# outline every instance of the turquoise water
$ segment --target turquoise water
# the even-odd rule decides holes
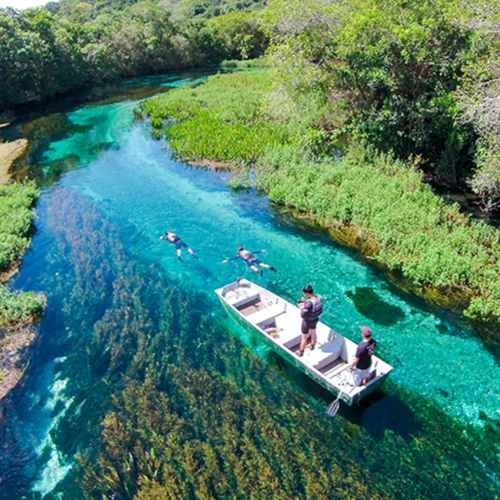
[[[99,437],[104,420],[123,387],[123,375],[143,381],[148,378],[135,365],[157,356],[160,368],[163,354],[174,367],[195,359],[194,374],[205,364],[213,380],[230,385],[234,398],[252,397],[256,407],[264,400],[278,432],[285,432],[291,417],[304,411],[303,435],[282,458],[302,471],[292,485],[279,474],[273,497],[293,494],[300,498],[343,498],[496,498],[500,495],[498,464],[500,389],[499,349],[443,312],[429,310],[421,301],[397,292],[377,271],[361,262],[354,253],[333,243],[325,233],[271,207],[263,195],[230,191],[228,184],[229,173],[195,168],[173,160],[165,144],[151,139],[148,124],[132,120],[138,100],[109,101],[64,111],[67,128],[37,150],[38,178],[52,179],[40,198],[34,240],[14,287],[42,291],[48,296],[48,312],[37,327],[40,333],[36,354],[6,410],[7,425],[0,446],[0,498],[83,498],[83,491],[100,498],[78,475],[77,452],[96,456],[102,451]],[[387,386],[357,408],[343,408],[333,422],[324,415],[330,396],[229,321],[212,291],[240,275],[252,279],[293,301],[308,282],[325,298],[324,320],[341,333],[359,342],[359,326],[370,325],[379,344],[378,354],[395,367]],[[223,264],[221,260],[234,255],[239,244],[253,250],[266,250],[261,259],[279,269],[259,277],[238,260]],[[159,238],[167,228],[178,233],[197,254],[197,260],[185,251],[179,261],[173,246]],[[169,396],[178,399],[176,414],[197,423],[193,405],[181,385]],[[177,296],[190,301],[183,318],[164,327],[164,316],[175,316]],[[212,486],[208,498],[251,497],[228,487],[222,493]],[[191,485],[179,498],[195,498],[199,480],[188,475],[182,480]],[[155,85],[180,86],[191,79],[183,75],[175,81],[155,78]],[[323,478],[312,479],[303,472],[315,456],[315,468]],[[106,492],[128,499],[132,494],[111,485]],[[138,330],[149,333],[135,345],[125,344]],[[72,164],[54,179],[53,170],[70,159]],[[273,455],[262,443],[256,446],[269,463]],[[241,438],[244,426],[239,422],[249,410],[234,415]],[[334,465],[352,480],[335,480]],[[149,353],[138,361],[133,356],[142,349]],[[175,356],[184,343],[193,349]],[[220,451],[219,463],[225,463],[225,452]],[[109,350],[111,362],[100,357]]]

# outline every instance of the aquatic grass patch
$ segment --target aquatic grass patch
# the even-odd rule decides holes
[[[22,256],[29,242],[28,236],[35,216],[32,208],[40,193],[34,182],[24,183],[15,183],[8,185],[0,185],[0,272],[5,272],[11,269],[14,262]],[[13,292],[7,289],[4,285],[0,285],[0,326],[4,327],[8,324],[23,322],[42,311],[44,300],[42,296],[37,296],[31,293]]]
[[[400,272],[405,279],[419,286],[437,288],[442,294],[455,293],[464,306],[466,316],[485,319],[500,319],[500,248],[498,231],[461,213],[457,204],[450,205],[434,194],[429,186],[423,183],[421,173],[410,165],[385,154],[377,153],[374,148],[354,145],[345,156],[337,158],[319,158],[305,154],[297,147],[275,149],[263,160],[259,179],[260,185],[274,202],[311,213],[326,227],[344,226],[352,229],[351,246],[359,246],[368,241],[369,254],[386,269]]]
[[[1,284],[0,289],[0,326],[4,327],[8,324],[14,324],[26,321],[42,311],[44,304],[44,298],[40,295],[36,295],[31,292],[21,292],[11,291]]]
[[[177,157],[190,161],[200,161],[207,160],[232,162],[236,164],[254,163],[271,145],[290,143],[292,134],[285,124],[277,123],[267,111],[263,98],[269,90],[270,81],[268,70],[254,70],[250,72],[238,72],[228,75],[221,75],[211,78],[205,83],[195,88],[177,89],[169,93],[147,101],[141,105],[142,112],[151,118],[151,122],[157,134],[161,131],[171,143]]]
[[[34,183],[20,184],[22,183],[15,183],[8,185],[0,185],[0,271],[5,271],[15,259],[19,258],[26,248],[28,241],[27,236],[33,222],[35,216],[32,207],[39,195],[39,191],[36,187]]]

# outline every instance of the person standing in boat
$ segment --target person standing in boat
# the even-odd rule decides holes
[[[371,328],[362,325],[361,330],[363,342],[358,346],[355,357],[350,366],[350,371],[353,372],[353,380],[355,385],[358,386],[364,385],[371,380],[370,372],[372,361],[372,356],[376,346],[376,341],[370,337],[372,337],[372,332]]]
[[[253,271],[258,273],[262,276],[262,270],[258,269],[257,265],[269,269],[273,271],[278,271],[274,267],[267,264],[261,261],[256,257],[255,257],[251,251],[245,250],[243,246],[239,246],[237,250],[239,254],[235,257],[221,261],[224,263],[238,258],[242,258]],[[258,251],[253,253],[265,252],[265,250]]]
[[[302,291],[306,295],[307,299],[303,297],[300,300],[299,307],[301,310],[302,323],[301,330],[302,333],[300,347],[297,353],[299,357],[303,356],[309,337],[311,341],[310,346],[309,346],[312,351],[315,347],[316,341],[316,326],[323,309],[323,299],[319,294],[315,296],[312,285],[306,285]]]
[[[182,248],[187,248],[187,250],[193,257],[197,258],[192,249],[176,234],[170,231],[166,231],[165,235],[159,238],[166,240],[175,245],[178,259],[181,260]]]

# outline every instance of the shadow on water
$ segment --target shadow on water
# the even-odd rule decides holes
[[[382,326],[393,326],[405,318],[405,314],[401,308],[387,303],[382,300],[372,288],[362,287],[356,287],[355,292],[347,291],[346,294],[353,302],[359,313],[376,323]]]
[[[417,420],[412,409],[406,405],[404,401],[394,396],[390,391],[394,388],[392,383],[387,384],[383,387],[370,394],[359,403],[350,407],[346,403],[341,403],[341,409],[338,415],[352,423],[363,427],[374,439],[383,440],[386,429],[390,430],[407,441],[423,430],[422,423]],[[311,397],[317,400],[324,407],[325,413],[328,406],[336,397],[273,351],[269,351],[266,357],[269,366],[279,371],[284,377]]]

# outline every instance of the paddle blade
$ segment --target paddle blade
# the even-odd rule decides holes
[[[338,398],[331,403],[326,412],[326,414],[332,417],[334,417],[337,413],[340,407],[340,401]]]

